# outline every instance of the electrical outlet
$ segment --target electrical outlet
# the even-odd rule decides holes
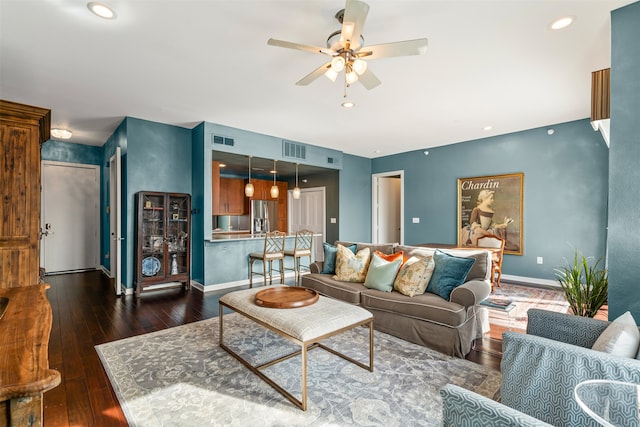
[[[538,256],[537,259],[537,264],[543,264],[543,257]]]
[[[420,218],[418,217],[413,217],[412,219],[412,223],[416,224],[420,223]]]

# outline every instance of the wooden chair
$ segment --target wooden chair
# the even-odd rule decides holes
[[[273,261],[279,261],[280,265],[279,271],[280,275],[280,283],[284,285],[284,246],[286,233],[279,231],[275,231],[265,234],[264,247],[263,252],[249,253],[249,261],[250,289],[252,286],[253,275],[262,275],[264,279],[264,286],[266,286],[267,274],[267,263],[269,266],[269,284],[272,284]],[[261,261],[263,265],[263,272],[261,273],[253,271],[253,263],[258,260]]]
[[[500,287],[501,272],[503,255],[505,243],[505,240],[493,235],[487,235],[477,239],[477,246],[482,248],[493,249],[492,252],[492,272],[491,277],[492,289],[494,284]]]
[[[301,262],[302,257],[309,257],[309,265],[311,263],[313,236],[313,232],[309,230],[301,230],[296,232],[295,245],[293,250],[285,250],[284,253],[285,257],[292,257],[294,266],[296,285],[298,285],[300,276]],[[308,268],[308,266],[304,268]]]

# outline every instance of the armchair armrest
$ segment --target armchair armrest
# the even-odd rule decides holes
[[[447,384],[439,391],[443,401],[443,427],[466,427],[485,426],[508,427],[546,427],[550,425],[483,396],[452,384]]]
[[[640,384],[640,360],[623,358],[571,344],[555,341],[548,338],[506,331],[503,335],[503,355],[501,364],[502,380],[501,396],[503,404],[556,426],[594,425],[587,415],[581,410],[573,395],[573,389],[579,382],[595,379],[605,379]]]
[[[309,269],[311,273],[319,273],[322,271],[324,262],[322,261],[315,261],[309,265]]]
[[[538,309],[530,309],[527,313],[528,318],[527,329],[527,334],[534,335],[547,338],[564,343],[576,345],[587,348],[591,348],[597,339],[610,323],[606,321],[584,317]]]
[[[487,280],[471,280],[459,286],[453,290],[450,297],[450,301],[460,304],[466,307],[475,306],[488,297],[491,292],[491,283]]]

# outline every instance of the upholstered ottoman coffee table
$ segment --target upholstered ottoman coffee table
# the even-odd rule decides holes
[[[320,347],[361,367],[373,372],[373,315],[363,308],[322,296],[313,304],[297,308],[269,308],[256,304],[256,295],[262,289],[248,289],[228,293],[219,299],[219,345],[267,383],[303,410],[307,410],[307,352],[313,348]],[[300,346],[300,350],[261,365],[255,366],[224,344],[224,331],[223,310],[224,306],[250,319]],[[319,343],[323,340],[362,325],[369,327],[369,364],[365,364]],[[297,355],[301,355],[301,373],[302,395],[300,400],[277,384],[260,370]]]

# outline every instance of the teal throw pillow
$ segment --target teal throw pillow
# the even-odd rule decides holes
[[[323,241],[324,257],[323,270],[320,272],[323,274],[335,274],[336,263],[337,251],[337,246],[324,242]],[[355,255],[357,248],[357,244],[347,246]]]
[[[365,287],[387,292],[392,292],[395,278],[402,263],[402,258],[391,262],[385,260],[374,252],[371,260],[364,284]]]
[[[446,300],[449,300],[451,292],[457,287],[464,283],[466,278],[475,262],[474,258],[458,257],[450,255],[438,250],[436,250],[433,256],[435,267],[428,285],[426,291],[438,295]]]

